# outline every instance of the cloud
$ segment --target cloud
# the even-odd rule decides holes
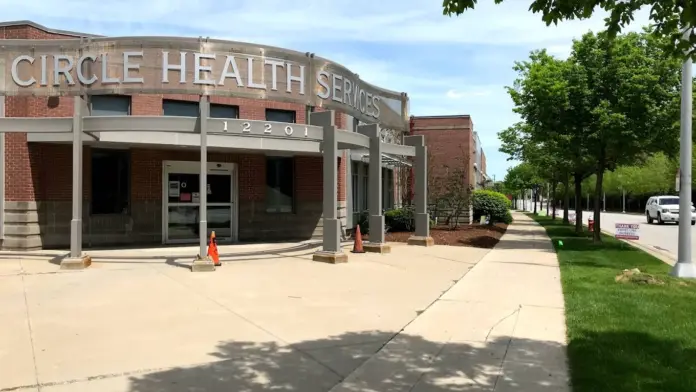
[[[568,56],[573,39],[591,30],[602,30],[606,14],[599,12],[590,20],[564,22],[547,27],[539,15],[528,11],[529,0],[509,0],[497,6],[492,0],[479,1],[475,10],[458,17],[443,17],[440,1],[398,0],[307,0],[301,1],[273,0],[238,0],[233,2],[166,0],[137,1],[133,0],[61,0],[59,6],[47,0],[18,1],[0,0],[3,20],[31,20],[53,28],[116,36],[164,35],[220,38],[284,47],[302,52],[310,51],[345,66],[370,83],[392,90],[408,92],[411,111],[415,115],[470,114],[486,151],[488,171],[501,179],[510,163],[498,150],[497,132],[518,121],[504,87],[511,85],[516,75],[512,69],[514,61],[526,59],[530,50],[544,48],[558,57]],[[628,30],[637,31],[647,20],[647,9],[641,11]]]

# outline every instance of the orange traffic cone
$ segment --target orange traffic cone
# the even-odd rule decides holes
[[[220,262],[218,250],[217,246],[216,241],[215,231],[212,231],[210,237],[210,241],[208,249],[208,255],[212,260],[215,266],[221,266],[221,262]]]
[[[365,253],[362,242],[362,237],[359,224],[358,226],[357,224],[355,235],[354,233],[354,246],[352,251],[350,252],[355,253]]]

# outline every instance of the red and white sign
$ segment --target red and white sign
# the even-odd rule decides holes
[[[615,223],[615,238],[619,239],[634,240],[639,240],[639,224],[635,224]]]

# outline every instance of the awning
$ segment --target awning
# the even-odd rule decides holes
[[[411,162],[406,159],[400,157],[396,155],[383,153],[382,156],[382,162],[383,166],[405,166],[410,167],[412,166]],[[351,150],[351,161],[358,161],[366,163],[369,163],[369,153],[365,150]]]

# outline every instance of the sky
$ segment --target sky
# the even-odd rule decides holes
[[[47,0],[16,1],[0,0],[1,21],[30,20],[51,28],[112,36],[152,35],[206,37],[278,46],[303,52],[313,52],[320,56],[342,64],[368,82],[391,90],[407,92],[410,98],[410,110],[412,115],[439,115],[470,114],[485,151],[489,176],[501,181],[509,167],[517,164],[498,150],[500,144],[496,133],[519,121],[505,87],[512,85],[516,75],[512,68],[515,61],[525,60],[531,50],[544,48],[558,57],[568,57],[573,39],[589,31],[603,30],[605,13],[599,11],[590,20],[561,22],[558,26],[547,27],[539,15],[528,11],[529,0],[509,0],[497,6],[492,0],[480,0],[476,9],[458,17],[442,16],[442,0],[241,0],[224,2],[211,0],[151,0],[147,1],[121,0],[61,0],[58,6]],[[628,30],[635,31],[648,22],[647,10],[642,10]]]

